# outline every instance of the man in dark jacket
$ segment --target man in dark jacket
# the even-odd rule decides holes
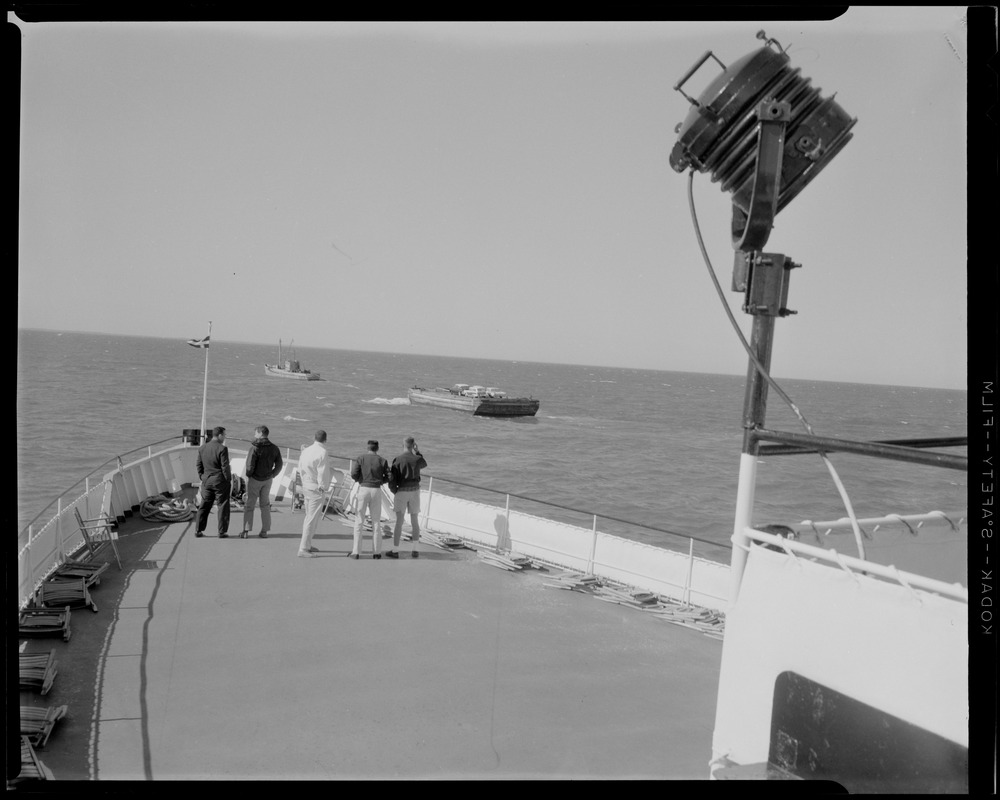
[[[394,495],[395,522],[393,540],[393,548],[386,553],[387,558],[398,558],[397,548],[400,543],[404,515],[409,511],[412,533],[411,540],[414,546],[411,555],[415,559],[420,555],[416,547],[420,534],[418,519],[420,508],[420,470],[428,465],[421,454],[413,437],[407,437],[404,442],[405,451],[394,459],[389,473],[389,489]]]
[[[367,440],[367,452],[357,458],[351,471],[352,478],[359,484],[356,497],[356,513],[353,532],[353,547],[350,557],[356,560],[360,558],[362,531],[366,514],[370,512],[373,535],[373,559],[381,559],[381,533],[382,485],[389,481],[389,466],[387,461],[377,453],[379,446],[378,440]]]
[[[270,506],[270,493],[273,480],[282,471],[283,463],[279,448],[268,440],[269,430],[266,425],[259,425],[255,430],[255,438],[249,449],[246,464],[247,488],[244,512],[243,529],[239,537],[246,539],[253,527],[255,506],[260,505],[261,523],[260,538],[266,538],[271,525]]]
[[[230,499],[232,480],[228,449],[225,445],[225,428],[220,426],[213,429],[213,438],[200,447],[197,457],[197,471],[201,484],[200,488],[201,500],[198,512],[196,537],[203,537],[213,502],[218,503],[218,538],[227,538],[230,515]]]

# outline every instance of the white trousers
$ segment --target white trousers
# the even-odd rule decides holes
[[[382,537],[380,527],[382,503],[382,487],[371,487],[359,486],[356,497],[356,513],[353,531],[353,547],[352,554],[360,555],[363,526],[365,521],[366,511],[370,514],[373,526],[373,554],[380,554]]]
[[[304,504],[305,516],[303,523],[303,530],[299,548],[300,551],[308,551],[312,544],[312,539],[322,514],[325,495],[321,489],[304,489],[303,493],[305,500]]]

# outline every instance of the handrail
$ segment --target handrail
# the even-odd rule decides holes
[[[915,588],[939,594],[968,604],[968,589],[959,584],[949,584],[939,580],[899,570],[894,566],[884,566],[874,562],[840,554],[835,550],[830,550],[795,541],[790,541],[782,536],[746,527],[743,532],[748,539],[771,545],[793,555],[802,556],[829,563],[834,563],[857,580],[859,575],[871,575],[897,582],[911,591]]]
[[[685,534],[670,530],[616,517],[603,513],[562,505],[551,501],[543,500],[520,494],[476,485],[441,476],[431,476],[436,479],[479,490],[492,492],[572,512],[600,518],[652,531],[699,542],[709,545],[732,549],[731,543],[722,543]]]
[[[19,531],[18,538],[25,536],[31,527],[62,498],[84,483],[94,475],[104,471],[110,466],[117,463],[125,457],[142,450],[172,441],[182,437],[172,436],[172,437],[147,444],[133,449],[107,459],[98,466],[93,468],[82,478],[60,493],[37,514]]]
[[[426,473],[427,477],[465,487],[498,495],[505,495],[537,504],[614,522],[691,541],[697,541],[703,544],[728,550],[732,549],[732,543],[714,541],[606,514],[573,507],[516,493],[505,491],[461,481],[445,476],[437,476]],[[111,465],[120,466],[124,459],[135,453],[179,439],[183,440],[183,436],[173,436],[167,439],[159,440],[133,449],[108,459],[99,466],[94,468],[83,478],[52,501],[21,530],[19,538],[26,536],[30,529],[50,508],[71,491],[82,484],[92,476],[106,469]],[[287,454],[289,461],[293,452],[297,453],[301,451],[300,446],[293,447],[272,442]],[[329,453],[330,458],[351,462],[355,457]],[[252,444],[251,440],[227,436],[227,441]]]

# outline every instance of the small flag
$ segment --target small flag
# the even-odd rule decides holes
[[[193,347],[205,349],[209,348],[209,342],[210,336],[207,336],[202,339],[193,339],[187,340],[187,344]]]

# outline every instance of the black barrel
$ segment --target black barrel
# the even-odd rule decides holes
[[[182,432],[182,441],[187,444],[191,444],[196,445],[200,444],[200,431],[197,429],[184,429]],[[206,436],[206,440],[211,437],[210,436]]]

